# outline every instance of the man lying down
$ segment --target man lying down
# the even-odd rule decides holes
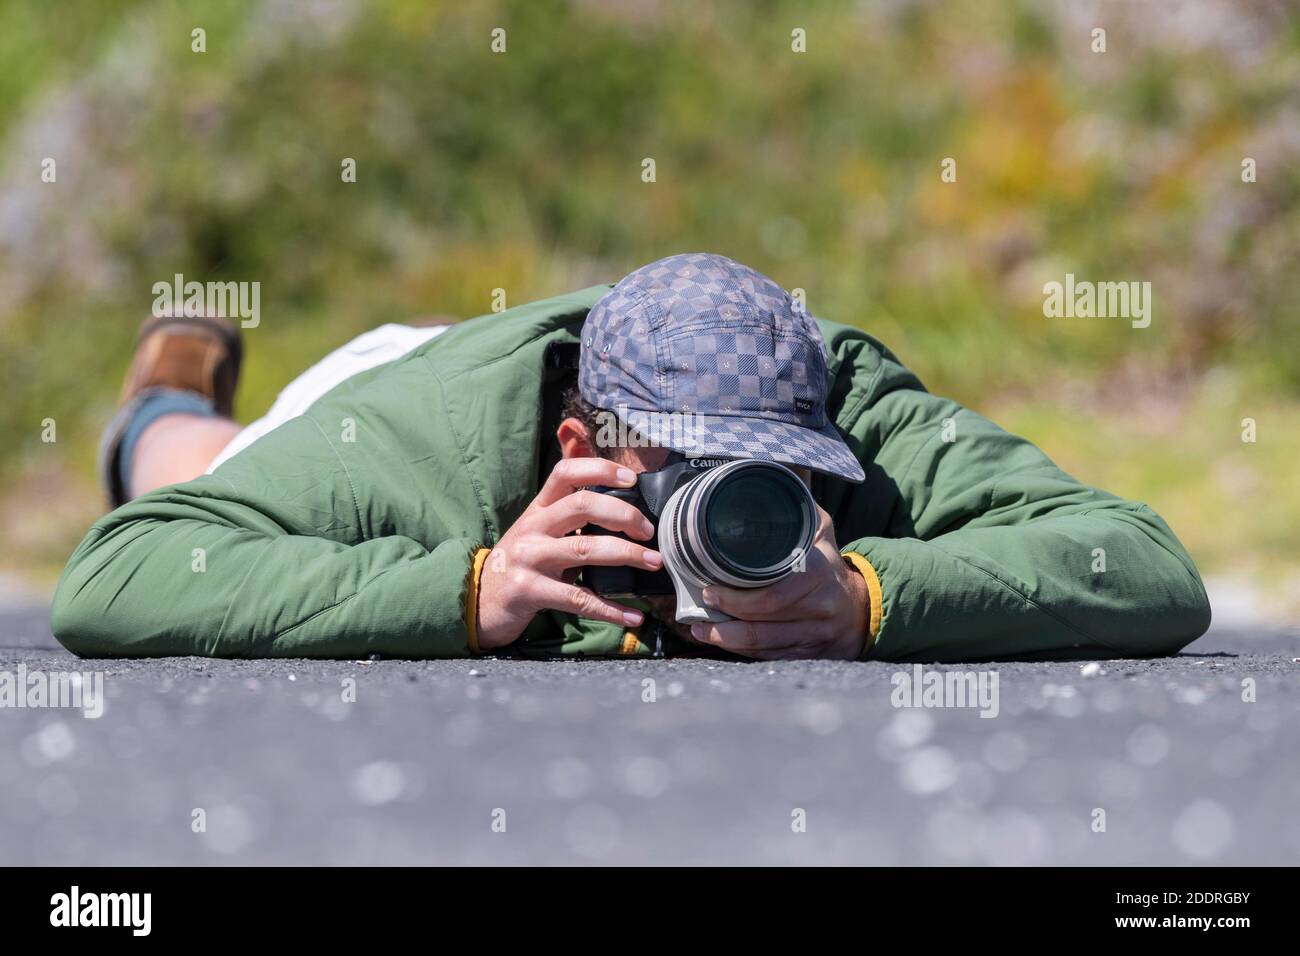
[[[1080,484],[1028,443],[953,402],[933,395],[881,343],[855,328],[811,317],[774,281],[721,255],[683,253],[643,266],[620,281],[447,326],[382,326],[331,354],[287,387],[265,418],[243,428],[230,417],[242,351],[237,328],[213,317],[156,317],[145,324],[100,460],[113,511],[96,523],[68,561],[52,610],[53,632],[68,649],[85,656],[362,657],[713,655],[925,661],[1112,658],[1173,654],[1206,631],[1211,613],[1196,567],[1167,525],[1147,506]]]

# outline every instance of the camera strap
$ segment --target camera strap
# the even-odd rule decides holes
[[[665,628],[665,624],[657,618],[651,618],[651,628],[654,638],[654,645],[652,653],[652,658],[660,658],[664,657],[663,640]]]

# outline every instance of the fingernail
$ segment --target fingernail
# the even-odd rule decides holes
[[[629,610],[624,612],[623,617],[626,625],[630,627],[638,627],[642,622],[643,616],[640,612]]]
[[[634,484],[636,480],[636,474],[631,470],[621,466],[617,471],[617,479],[621,484],[628,485]]]
[[[704,604],[710,607],[716,607],[716,592],[709,588],[705,588],[702,593],[702,600]]]
[[[702,641],[705,639],[706,631],[706,626],[702,624],[697,623],[691,625],[690,631],[693,638]]]
[[[644,521],[642,527],[642,533],[644,537],[648,539],[654,535],[654,526],[648,521]]]
[[[660,566],[662,559],[658,553],[653,551],[645,551],[643,554],[643,559],[647,565],[653,568],[657,568]]]

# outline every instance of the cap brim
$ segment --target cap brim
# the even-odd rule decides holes
[[[864,481],[864,470],[833,424],[815,429],[774,421],[734,416],[716,416],[637,411],[629,411],[622,413],[627,425],[641,434],[654,446],[667,447],[688,455],[767,460],[809,469],[856,483]]]

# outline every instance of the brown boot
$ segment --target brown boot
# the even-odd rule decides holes
[[[136,351],[122,388],[118,404],[124,404],[144,389],[160,387],[194,392],[211,400],[215,411],[223,417],[233,417],[233,399],[242,360],[242,343],[239,327],[228,319],[212,317],[156,317],[145,321],[138,334]]]
[[[233,400],[242,361],[242,342],[238,326],[226,319],[214,317],[155,317],[145,321],[138,334],[136,350],[122,388],[119,410],[103,436],[99,458],[99,472],[111,506],[118,507],[128,499],[129,490],[123,486],[118,459],[123,439],[144,402],[151,396],[167,392],[185,392],[220,416],[233,418]]]

